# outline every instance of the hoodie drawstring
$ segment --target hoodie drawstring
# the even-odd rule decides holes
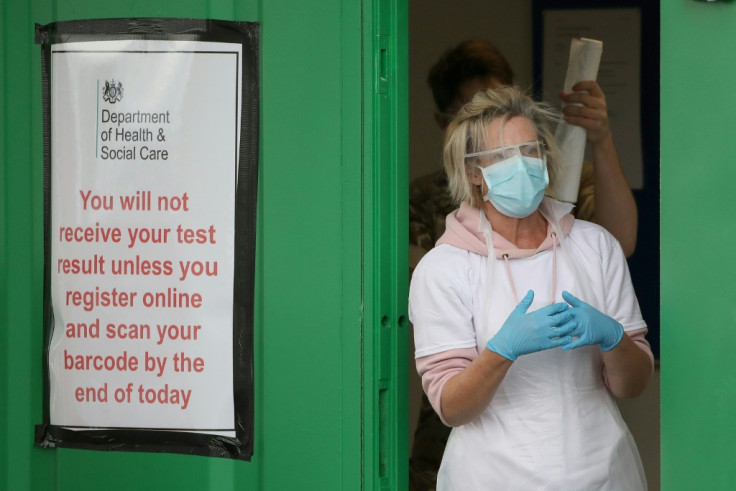
[[[513,276],[511,273],[508,257],[508,254],[505,253],[501,256],[504,260],[506,269],[507,276],[509,280],[511,288],[514,298],[516,304],[520,303],[519,302],[517,291],[513,280]]]
[[[550,305],[554,303],[556,295],[556,279],[557,263],[556,258],[557,260],[556,252],[557,238],[557,234],[553,231],[551,235],[553,242],[553,266],[552,285],[550,291],[551,291],[549,303]]]

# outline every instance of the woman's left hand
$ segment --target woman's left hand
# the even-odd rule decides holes
[[[560,92],[559,96],[566,103],[562,110],[565,120],[569,124],[580,126],[586,130],[588,141],[594,145],[603,141],[610,136],[610,129],[605,95],[597,82],[593,81],[581,81],[572,87],[573,92],[569,93]]]
[[[603,351],[609,351],[618,345],[622,338],[624,333],[622,325],[611,317],[604,314],[566,291],[563,291],[562,296],[565,301],[573,307],[569,311],[572,315],[574,322],[578,325],[567,335],[578,338],[563,346],[562,350],[569,350],[584,346],[598,344]]]

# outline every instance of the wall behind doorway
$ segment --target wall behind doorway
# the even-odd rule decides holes
[[[438,0],[410,0],[409,5],[409,131],[410,180],[442,168],[441,155],[443,133],[435,122],[432,95],[426,81],[429,68],[444,51],[465,39],[482,38],[493,42],[506,57],[512,66],[517,84],[531,90],[533,82],[532,65],[533,54],[532,37],[532,0],[509,2],[499,0],[460,0],[451,3]],[[660,451],[659,366],[643,396],[633,400],[618,401],[621,412],[637,442],[642,458],[650,490],[660,490]],[[422,392],[421,383],[415,369],[412,343],[409,355],[409,438],[412,445]]]

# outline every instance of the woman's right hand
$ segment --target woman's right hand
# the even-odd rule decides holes
[[[487,348],[512,361],[516,360],[518,356],[561,346],[571,341],[570,333],[575,329],[576,325],[568,305],[563,302],[546,306],[533,312],[526,313],[533,301],[534,292],[530,290],[508,317],[500,329],[487,344]]]

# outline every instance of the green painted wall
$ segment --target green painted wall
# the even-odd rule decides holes
[[[406,119],[406,2],[397,0],[303,2],[298,0],[178,0],[101,2],[88,0],[11,0],[0,2],[0,242],[0,490],[257,489],[404,489],[407,478],[406,323],[406,192],[407,182]],[[43,225],[40,48],[33,44],[33,24],[75,19],[130,16],[215,18],[261,22],[261,168],[259,194],[255,352],[256,436],[252,463],[182,455],[38,449],[32,446],[34,425],[42,421],[42,323]]]
[[[705,3],[686,0],[661,2],[661,302],[662,323],[661,338],[662,490],[736,490],[736,378],[733,367],[733,349],[736,344],[736,290],[732,279],[736,276],[736,257],[732,252],[736,234],[733,181],[736,177],[732,147],[736,126],[733,114],[736,103],[736,64],[732,61],[736,47],[736,4],[729,2]]]

